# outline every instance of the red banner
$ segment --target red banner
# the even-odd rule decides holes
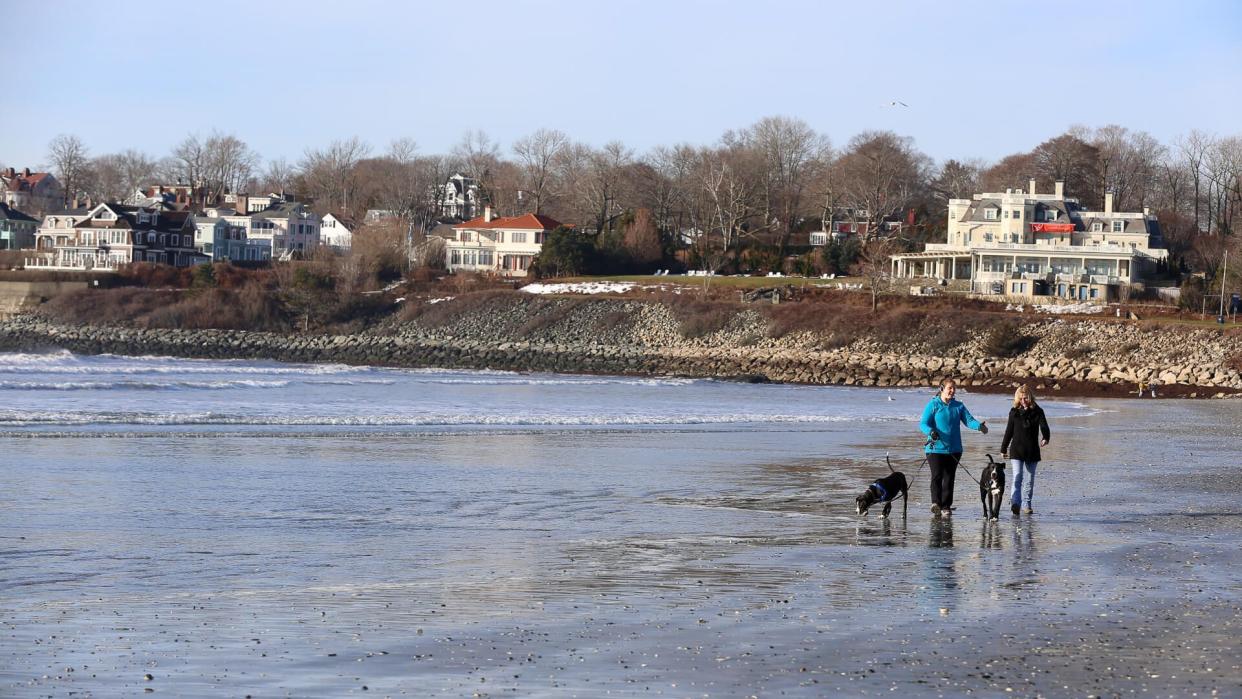
[[[1074,231],[1074,224],[1070,223],[1030,223],[1033,232],[1068,233]]]

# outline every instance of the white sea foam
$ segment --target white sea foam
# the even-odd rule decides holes
[[[825,424],[843,422],[886,422],[906,420],[902,417],[738,413],[698,414],[529,415],[462,413],[430,413],[426,414],[329,416],[325,415],[290,416],[242,415],[210,412],[194,413],[35,411],[0,410],[0,426],[56,425],[140,425],[144,426],[209,425],[337,426],[605,426],[749,424]]]
[[[239,380],[200,381],[143,381],[127,380],[105,381],[68,381],[60,382],[38,381],[0,381],[0,390],[30,390],[59,391],[94,390],[219,390],[243,388],[274,388],[287,386],[290,382],[286,380]]]

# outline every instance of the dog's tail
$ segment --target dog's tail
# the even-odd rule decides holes
[[[890,469],[890,473],[896,473],[896,470],[892,467],[890,457],[889,459],[889,454],[886,453],[886,463],[889,469]]]

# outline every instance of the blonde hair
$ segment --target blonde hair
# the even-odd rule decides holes
[[[1013,407],[1017,408],[1021,406],[1023,396],[1029,396],[1031,400],[1032,406],[1037,405],[1034,391],[1026,384],[1021,384],[1016,388],[1014,395]]]

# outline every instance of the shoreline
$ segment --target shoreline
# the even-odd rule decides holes
[[[1137,382],[1155,383],[1158,398],[1224,398],[1242,395],[1242,379],[1233,371],[1198,375],[1211,382],[1169,382],[1173,374],[1153,366],[1140,371],[1063,359],[1055,362],[987,357],[940,357],[843,348],[747,345],[711,337],[693,342],[655,341],[622,343],[596,337],[586,341],[553,337],[547,342],[514,339],[495,332],[485,336],[388,329],[345,335],[305,335],[233,330],[153,330],[98,326],[63,326],[32,316],[21,316],[0,322],[0,350],[36,352],[59,348],[81,354],[151,355],[209,359],[262,359],[300,363],[335,363],[404,368],[484,369],[592,375],[659,376],[779,383],[873,387],[922,387],[935,385],[942,376],[956,376],[962,386],[981,393],[1009,393],[1018,383],[1029,383],[1041,396],[1135,398]]]

